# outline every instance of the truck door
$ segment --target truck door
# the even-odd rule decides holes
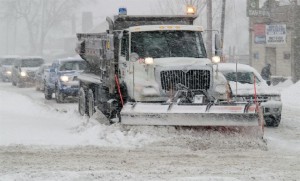
[[[121,77],[124,78],[127,76],[126,68],[127,68],[129,60],[129,54],[128,50],[129,44],[129,37],[128,32],[126,32],[124,31],[122,38],[120,40],[120,46],[119,57],[120,67],[119,65],[120,73]]]
[[[129,92],[133,92],[130,89],[133,82],[133,75],[132,64],[129,60],[129,35],[128,31],[124,31],[123,34],[122,38],[120,40],[120,44],[119,59],[119,63],[120,61],[119,67],[121,79],[126,85]]]

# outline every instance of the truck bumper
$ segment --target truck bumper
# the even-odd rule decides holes
[[[62,93],[66,96],[77,96],[79,91],[79,84],[78,86],[74,85],[70,86],[72,85],[64,85],[59,89],[61,93]]]
[[[261,105],[263,109],[263,113],[264,117],[270,116],[274,116],[272,117],[276,118],[281,116],[282,108],[282,102],[280,101],[269,101],[261,103]]]

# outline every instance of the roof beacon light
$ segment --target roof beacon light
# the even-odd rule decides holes
[[[119,15],[127,15],[127,8],[123,7],[120,7],[119,10]]]
[[[194,15],[196,11],[196,8],[193,6],[187,6],[187,7],[186,11],[187,15]]]

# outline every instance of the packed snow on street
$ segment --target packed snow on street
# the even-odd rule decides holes
[[[104,119],[98,112],[90,119],[79,115],[76,102],[58,104],[53,100],[45,100],[44,95],[33,88],[17,88],[8,83],[0,83],[0,180],[219,180],[299,180],[300,173],[300,82],[293,84],[288,81],[271,88],[281,90],[283,105],[282,119],[278,128],[265,128],[264,139],[244,133],[207,130],[177,129],[173,127],[143,126],[124,126],[120,124],[106,125]]]

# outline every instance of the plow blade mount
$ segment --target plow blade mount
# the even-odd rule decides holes
[[[260,126],[263,119],[261,115],[255,112],[255,105],[248,106],[244,105],[181,105],[173,104],[147,103],[126,103],[121,112],[121,123],[127,125],[162,125],[185,126]]]

